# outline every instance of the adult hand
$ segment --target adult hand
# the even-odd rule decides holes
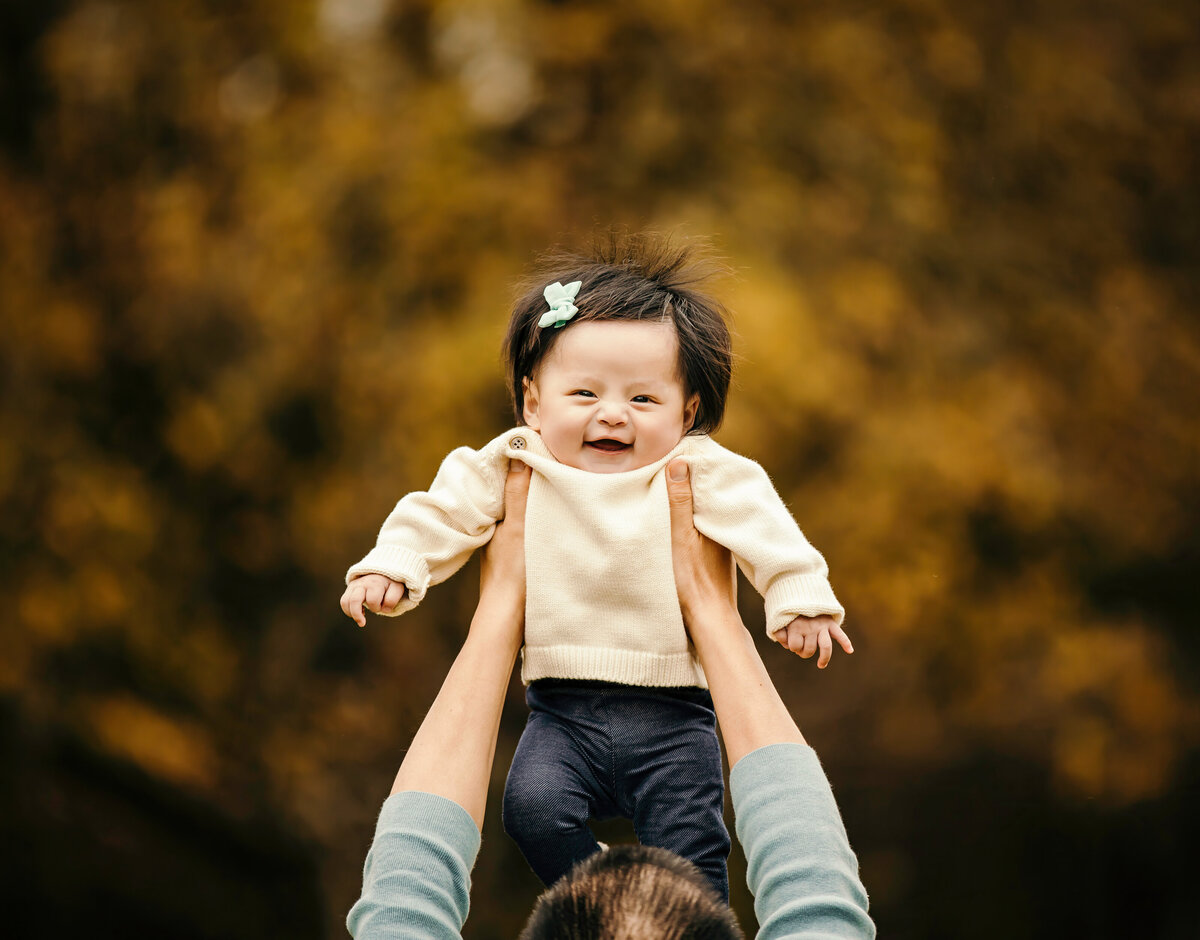
[[[710,619],[718,612],[736,611],[734,575],[729,551],[697,531],[693,521],[693,506],[688,464],[683,459],[675,459],[667,467],[667,483],[672,535],[672,554],[677,591],[685,623],[691,631],[696,621]]]
[[[679,459],[668,465],[667,482],[672,530],[673,561],[681,611],[709,685],[731,768],[745,755],[760,747],[783,742],[804,743],[804,739],[777,692],[735,607],[733,573],[728,551],[697,532],[692,519],[692,496],[687,464]]]
[[[485,609],[494,616],[485,619],[476,617],[472,628],[481,622],[506,624],[519,631],[523,629],[525,604],[526,582],[524,540],[525,524],[525,511],[531,475],[530,466],[518,461],[511,461],[505,487],[505,518],[497,524],[494,534],[482,553],[480,592],[480,609]]]

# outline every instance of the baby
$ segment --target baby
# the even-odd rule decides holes
[[[679,456],[690,465],[696,528],[728,549],[766,601],[768,634],[802,656],[827,664],[834,641],[852,653],[822,556],[807,542],[760,466],[719,446],[708,435],[722,420],[731,374],[730,338],[721,307],[700,289],[704,271],[689,248],[638,236],[600,249],[595,257],[557,257],[515,306],[504,347],[518,426],[476,451],[460,447],[445,459],[429,491],[405,495],[384,523],[374,550],[349,570],[341,607],[362,626],[365,609],[392,616],[416,606],[430,585],[448,579],[489,537],[504,513],[503,488],[510,459],[533,468],[526,511],[527,602],[521,674],[531,712],[510,769],[503,804],[503,824],[546,886],[601,847],[588,827],[589,819],[629,817],[641,842],[664,847],[694,862],[726,901],[729,836],[723,821],[723,780],[712,703],[686,633],[674,588],[665,466]]]

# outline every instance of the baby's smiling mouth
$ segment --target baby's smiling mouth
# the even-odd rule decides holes
[[[618,453],[629,449],[632,445],[627,443],[611,439],[600,439],[586,442],[586,446],[607,453]]]

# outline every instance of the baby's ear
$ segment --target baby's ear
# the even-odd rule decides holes
[[[687,401],[684,406],[683,425],[685,432],[690,431],[694,423],[699,405],[699,394],[693,394]]]
[[[540,430],[540,425],[538,420],[539,402],[539,397],[536,383],[526,376],[522,381],[523,395],[523,416],[526,425],[534,430]]]

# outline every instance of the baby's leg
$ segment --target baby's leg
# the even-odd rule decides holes
[[[671,690],[645,690],[658,700],[648,703],[653,717],[627,726],[631,739],[619,749],[625,754],[623,788],[633,801],[633,822],[639,839],[643,844],[663,847],[693,862],[706,876],[723,901],[728,901],[727,860],[732,843],[723,818],[724,790],[720,750],[715,728],[715,716],[708,693],[702,689]]]
[[[589,819],[615,814],[595,771],[600,749],[589,746],[589,732],[594,732],[586,704],[588,696],[578,696],[570,689],[532,687],[526,692],[531,711],[510,768],[503,798],[503,823],[506,832],[514,839],[536,875],[549,887],[581,860],[601,849],[587,824]]]

